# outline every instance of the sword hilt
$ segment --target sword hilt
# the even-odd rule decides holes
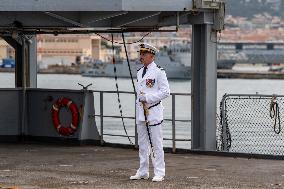
[[[143,107],[145,115],[146,116],[150,115],[149,114],[149,110],[146,104],[146,102],[142,102]]]

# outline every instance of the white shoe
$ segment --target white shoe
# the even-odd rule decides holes
[[[130,180],[136,180],[145,179],[145,180],[149,179],[149,174],[141,175],[137,174],[135,175],[130,177]]]
[[[152,180],[154,182],[160,182],[164,180],[164,177],[162,176],[154,176]]]

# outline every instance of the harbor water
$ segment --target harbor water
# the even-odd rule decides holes
[[[217,79],[217,110],[219,110],[219,104],[224,94],[257,94],[284,94],[284,84],[283,80],[255,79]],[[38,88],[71,89],[79,89],[83,88],[77,84],[79,83],[86,85],[92,83],[92,86],[89,87],[90,90],[112,91],[116,90],[114,78],[99,78],[83,77],[79,75],[51,74],[38,74],[37,83]],[[190,96],[176,96],[176,119],[183,120],[191,120],[191,100]],[[118,105],[117,94],[104,94],[104,115],[120,116]],[[121,135],[125,135],[121,119],[115,118],[104,118],[104,133]],[[123,116],[134,116],[135,99],[134,95],[128,94],[120,94]],[[178,93],[191,93],[191,80],[171,80],[169,81],[171,92]],[[191,131],[190,122],[176,122],[176,139],[191,139]],[[0,73],[0,84],[1,88],[14,88],[15,84],[15,77],[14,73]],[[119,78],[118,81],[119,91],[134,91],[132,86],[131,79]],[[109,142],[129,144],[128,138],[123,137],[105,136],[104,141]],[[163,103],[165,110],[164,117],[167,119],[171,119],[172,112],[171,109],[171,98],[167,98]],[[172,138],[172,128],[170,120],[164,122],[163,130],[164,138]],[[129,136],[134,136],[134,119],[124,119],[126,129]],[[190,141],[182,142],[177,142],[175,147],[180,148],[190,149]],[[95,108],[96,114],[100,114],[99,110],[100,110],[99,94],[95,93]],[[164,139],[164,145],[171,148],[172,142]],[[96,121],[99,131],[100,129],[100,118],[96,116]],[[134,138],[130,139],[134,142]]]

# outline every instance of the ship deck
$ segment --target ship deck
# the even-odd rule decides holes
[[[1,164],[0,173],[0,187],[12,187],[24,189],[41,188],[78,188],[82,189],[87,188],[170,188],[282,188],[284,184],[283,176],[284,164],[278,160],[270,160],[226,157],[191,154],[175,154],[165,153],[166,165],[166,178],[164,182],[158,183],[154,183],[150,180],[130,181],[129,176],[135,173],[138,163],[138,151],[133,149],[128,149],[94,146],[60,146],[41,144],[0,144],[0,160]],[[149,176],[153,176],[152,171]]]

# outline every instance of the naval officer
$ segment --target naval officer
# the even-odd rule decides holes
[[[130,177],[131,180],[148,179],[149,177],[149,156],[151,155],[152,162],[154,169],[154,176],[152,181],[156,182],[163,181],[165,176],[165,166],[163,146],[162,126],[163,118],[163,110],[164,108],[161,101],[166,98],[170,95],[170,91],[168,82],[165,70],[157,65],[154,61],[155,56],[158,51],[156,48],[151,45],[143,43],[139,45],[140,59],[141,63],[145,66],[138,70],[137,75],[137,83],[136,90],[137,94],[136,107],[136,119],[138,136],[139,154],[140,162],[140,166],[135,175]],[[144,112],[143,105],[147,110],[148,115]],[[148,124],[144,121],[146,120]]]

